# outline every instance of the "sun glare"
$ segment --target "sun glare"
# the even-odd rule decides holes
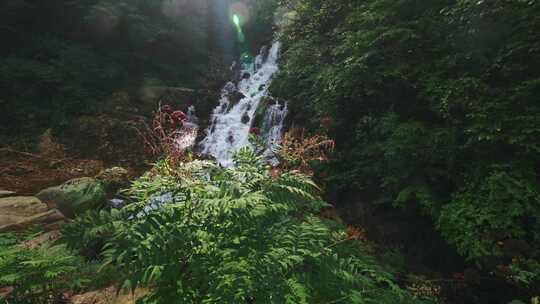
[[[233,22],[236,26],[237,27],[239,28],[240,26],[240,19],[238,15],[234,14],[233,17]]]

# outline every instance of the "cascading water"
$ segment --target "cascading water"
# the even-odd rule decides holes
[[[263,131],[262,135],[267,145],[264,154],[265,158],[273,165],[277,165],[278,162],[274,155],[274,148],[278,146],[282,136],[282,132],[285,119],[288,112],[287,104],[283,104],[283,105],[276,101],[276,103],[272,105],[268,106],[265,115],[262,125],[262,129]]]
[[[262,100],[268,97],[268,88],[275,73],[279,70],[277,62],[279,56],[280,42],[275,42],[269,51],[267,57],[265,47],[255,59],[253,64],[244,64],[240,73],[242,80],[236,85],[232,82],[227,83],[222,90],[219,105],[214,109],[211,120],[211,124],[207,131],[207,136],[201,141],[202,154],[212,155],[224,166],[232,166],[232,155],[241,148],[249,145],[249,135],[255,114]],[[263,137],[267,143],[267,150],[265,154],[271,159],[271,152],[280,139],[284,119],[287,109],[286,105],[275,104],[268,107],[263,123]]]

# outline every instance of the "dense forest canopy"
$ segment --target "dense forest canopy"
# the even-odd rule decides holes
[[[539,304],[540,291],[540,1],[534,0],[9,0],[0,1],[0,302],[21,304],[38,303],[360,303]],[[227,163],[204,147],[214,145],[229,159]]]
[[[286,46],[283,70],[273,86],[275,94],[290,100],[296,121],[327,132],[336,139],[338,151],[330,164],[323,169],[329,173],[328,182],[332,192],[356,191],[363,200],[406,208],[418,208],[431,217],[435,226],[449,243],[455,245],[460,254],[486,271],[511,270],[505,275],[520,285],[537,284],[539,278],[540,198],[540,118],[540,35],[539,3],[535,1],[423,1],[406,0],[334,1],[296,0],[293,23],[285,28],[282,38]],[[345,197],[337,195],[336,204]]]
[[[207,31],[209,17],[205,18],[203,9],[194,5],[174,5],[159,1],[35,1],[8,0],[0,4],[2,43],[1,56],[2,118],[2,127],[15,132],[21,127],[33,126],[35,121],[44,126],[50,126],[52,120],[57,124],[65,124],[71,116],[95,110],[106,96],[123,87],[167,83],[179,83],[189,85],[196,85],[208,62]]]
[[[103,100],[116,91],[127,88],[138,89],[145,86],[175,86],[196,89],[206,86],[217,65],[228,67],[242,47],[237,40],[230,20],[233,13],[242,16],[242,26],[247,27],[246,35],[250,44],[241,50],[252,52],[271,36],[271,8],[267,14],[262,8],[270,8],[268,2],[248,1],[211,0],[197,1],[169,0],[142,1],[138,0],[113,1],[101,0],[51,1],[29,0],[7,0],[0,3],[0,33],[2,40],[0,65],[1,109],[1,128],[7,130],[6,134],[17,135],[22,129],[40,131],[47,127],[64,126],[75,116],[87,113],[94,113],[100,108],[107,107]]]

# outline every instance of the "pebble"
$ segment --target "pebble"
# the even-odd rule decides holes
[[[2,198],[12,196],[16,194],[16,192],[4,190],[0,190],[0,198]]]

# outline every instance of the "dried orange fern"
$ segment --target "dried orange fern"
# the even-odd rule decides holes
[[[313,173],[311,166],[312,162],[323,162],[328,160],[328,154],[334,150],[335,142],[327,137],[323,135],[316,134],[311,136],[307,135],[304,129],[298,128],[294,128],[283,136],[280,148],[277,154],[280,159],[282,168],[290,170],[299,170],[305,174],[312,175]]]

